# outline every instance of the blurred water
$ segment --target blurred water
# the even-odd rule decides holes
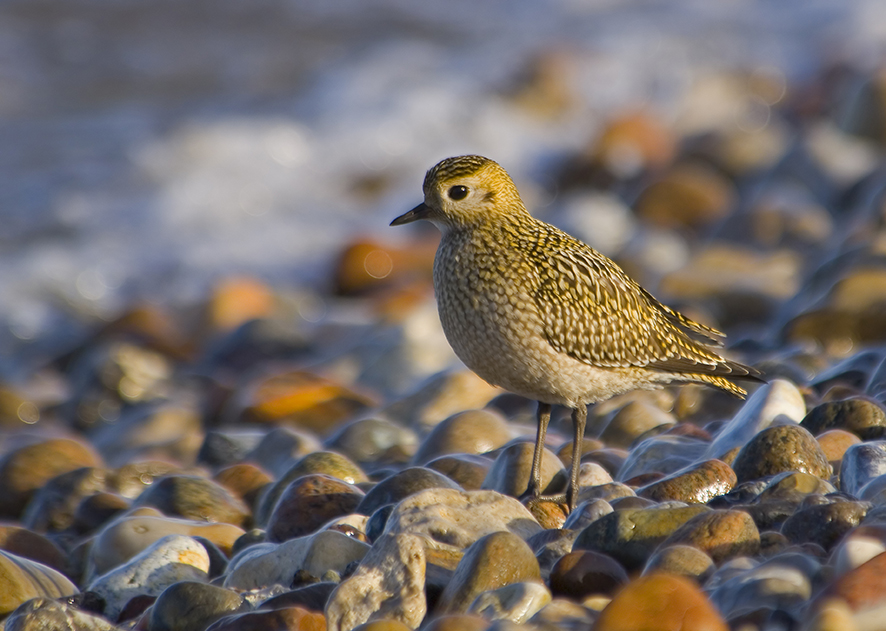
[[[419,200],[422,173],[441,157],[464,152],[484,153],[502,162],[531,194],[548,160],[584,145],[606,113],[647,104],[666,117],[678,115],[682,96],[699,78],[733,68],[759,69],[799,83],[830,63],[843,60],[863,68],[881,61],[886,47],[886,4],[882,0],[676,1],[564,0],[544,2],[494,0],[423,3],[392,0],[279,1],[275,0],[101,0],[8,0],[0,5],[0,219],[0,340],[36,338],[52,328],[60,307],[107,316],[134,298],[180,301],[200,296],[213,279],[232,272],[253,272],[279,284],[321,284],[336,249],[348,235],[368,231],[403,240],[409,234],[385,230],[389,220]],[[542,54],[563,53],[569,88],[578,101],[563,116],[533,116],[510,97],[519,76]]]

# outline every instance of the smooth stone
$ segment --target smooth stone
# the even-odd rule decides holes
[[[492,460],[485,456],[469,454],[453,454],[437,457],[426,464],[427,468],[439,472],[451,479],[463,489],[468,491],[480,489],[492,465]]]
[[[881,405],[873,401],[859,398],[853,398],[840,401],[831,401],[823,403],[813,408],[801,422],[801,426],[807,429],[815,436],[832,429],[839,429],[853,433],[863,440],[875,440],[883,437],[886,432],[886,412]]]
[[[812,542],[818,544],[827,551],[849,531],[860,524],[870,506],[864,502],[839,501],[837,502],[802,508],[789,517],[782,526],[781,531],[791,542],[796,543]]]
[[[759,564],[747,558],[738,558],[723,565],[705,584],[710,599],[729,620],[741,613],[765,609],[773,610],[778,608],[795,609],[806,603],[813,593],[813,582],[820,580],[821,565],[808,555],[797,553],[784,553]]]
[[[490,620],[505,620],[520,624],[526,621],[539,611],[552,600],[551,592],[541,582],[529,581],[508,584],[499,588],[480,593],[469,606],[468,613],[474,613]]]
[[[114,490],[123,497],[129,499],[134,499],[155,483],[160,478],[181,472],[181,468],[168,462],[153,460],[143,460],[119,466],[115,471]]]
[[[74,520],[74,514],[78,505],[84,498],[107,489],[110,476],[108,470],[92,467],[84,467],[58,475],[50,480],[34,494],[28,503],[22,516],[22,524],[32,530],[42,532],[57,532],[70,528]]]
[[[297,608],[309,611],[322,613],[330,596],[337,586],[338,582],[322,581],[318,583],[313,583],[290,590],[261,602],[261,609],[276,609]]]
[[[320,451],[322,447],[317,438],[308,432],[286,427],[274,427],[267,432],[256,447],[244,459],[255,463],[264,468],[277,478],[281,477],[292,464],[292,459],[298,459],[308,454]]]
[[[731,212],[737,196],[733,181],[712,166],[702,163],[677,163],[673,164],[642,191],[635,205],[638,216],[653,225],[668,229],[691,229],[706,226],[724,218]]]
[[[611,482],[593,486],[580,488],[577,500],[580,503],[592,502],[598,500],[610,502],[627,497],[634,497],[635,493],[634,489],[620,482]]]
[[[835,574],[839,576],[858,567],[878,555],[886,551],[886,526],[880,525],[868,525],[862,524],[848,532],[832,550],[831,561]]]
[[[248,453],[257,446],[263,436],[261,432],[252,430],[212,429],[207,431],[197,457],[198,462],[213,468],[228,466],[244,460]]]
[[[643,570],[643,575],[658,571],[662,571],[687,577],[702,585],[713,572],[716,566],[710,556],[701,550],[690,545],[678,544],[664,544],[657,549],[655,553],[651,556]]]
[[[651,429],[663,426],[674,426],[677,421],[672,415],[647,401],[637,400],[628,403],[615,413],[600,435],[600,439],[607,447],[630,448],[636,439]]]
[[[835,471],[839,471],[842,459],[848,448],[862,441],[857,435],[840,429],[834,429],[823,432],[817,435],[816,438],[823,452],[828,459]]]
[[[226,616],[210,624],[204,631],[326,631],[326,620],[322,613],[295,606],[270,610],[260,610]]]
[[[103,574],[125,563],[161,539],[169,535],[185,535],[191,537],[203,537],[215,544],[226,554],[230,554],[236,540],[245,534],[244,529],[228,524],[214,524],[162,517],[136,515],[118,520],[110,524],[96,537],[89,554],[89,564],[92,569],[92,575]]]
[[[70,572],[68,566],[70,561],[60,547],[52,540],[45,536],[22,527],[9,524],[5,525],[0,524],[0,550],[44,565],[66,574]]]
[[[492,491],[463,491],[451,489],[429,489],[413,495],[398,504],[388,518],[385,532],[389,534],[409,533],[426,537],[434,541],[434,546],[442,549],[463,550],[485,535],[501,531],[510,531],[525,540],[541,531],[541,527],[525,506],[515,499]]]
[[[531,628],[578,630],[591,629],[597,617],[597,612],[592,610],[587,607],[564,598],[555,598],[548,605],[531,618],[527,626]]]
[[[267,534],[270,542],[279,542],[310,534],[334,518],[353,513],[365,498],[364,493],[354,485],[325,474],[309,474],[297,478],[288,485],[279,497],[267,523]]]
[[[752,518],[748,513],[738,510],[714,510],[691,518],[670,535],[662,545],[689,545],[706,553],[717,564],[738,556],[754,556],[760,552],[760,537],[759,532]]]
[[[258,500],[273,482],[271,476],[263,469],[254,464],[246,462],[242,462],[229,465],[216,472],[213,479],[245,502],[247,506],[255,508]]]
[[[880,506],[886,503],[886,474],[874,478],[869,482],[859,491],[858,495],[859,499],[871,502],[875,506]]]
[[[454,414],[436,425],[433,429],[422,441],[412,461],[413,465],[424,466],[431,460],[439,456],[457,453],[466,454],[483,454],[505,445],[513,436],[507,421],[497,412],[487,409],[468,410]]]
[[[711,511],[701,504],[677,508],[654,508],[617,510],[598,519],[582,530],[575,542],[573,550],[590,550],[602,553],[612,557],[619,562],[629,571],[640,569],[658,546],[683,524],[697,515]]]
[[[79,593],[77,586],[60,572],[48,566],[5,551],[0,551],[0,616],[7,615],[29,599],[41,597],[55,598],[71,596]]]
[[[809,473],[804,473],[793,471],[786,471],[771,478],[768,485],[758,496],[757,501],[762,502],[781,499],[794,500],[801,500],[808,495],[815,494],[825,495],[836,492],[836,488],[829,482]]]
[[[457,484],[447,477],[433,470],[423,467],[409,467],[386,478],[369,490],[356,508],[355,512],[366,515],[370,515],[381,506],[399,502],[422,491],[430,489],[441,489],[458,490]]]
[[[556,454],[566,468],[571,467],[572,457],[572,447],[573,441],[570,440],[565,442],[557,449]],[[583,461],[585,456],[590,453],[604,448],[602,441],[593,438],[585,437],[582,442],[582,448],[581,452]],[[617,450],[621,453],[628,453],[624,450]],[[609,469],[604,468],[610,474]]]
[[[454,614],[435,618],[425,625],[422,626],[422,631],[487,631],[490,627],[491,623],[489,619],[473,614]],[[364,629],[363,625],[354,631],[401,631],[401,629],[375,629],[368,626]],[[404,627],[402,631],[407,631],[409,627]]]
[[[538,561],[542,572],[542,576],[546,578],[549,574],[551,569],[563,556],[571,551],[579,531],[562,528],[545,529],[529,538],[527,543],[533,551]]]
[[[579,483],[581,487],[590,487],[613,482],[612,476],[609,473],[603,466],[595,462],[584,462],[580,464],[579,475]]]
[[[732,466],[739,482],[757,479],[787,471],[795,471],[807,473],[826,480],[833,474],[832,468],[814,437],[805,429],[796,425],[784,425],[765,429],[752,438],[739,452]]]
[[[49,481],[59,475],[84,467],[98,468],[102,466],[102,460],[92,447],[71,439],[60,438],[47,440],[17,448],[4,455],[0,462],[0,488],[4,489],[0,497],[0,518],[17,520],[31,497]]]
[[[737,480],[734,472],[731,467],[719,460],[714,459],[691,465],[674,473],[667,477],[637,490],[637,495],[643,497],[657,501],[677,500],[689,503],[705,503],[714,497],[728,493],[733,487]]]
[[[417,628],[425,616],[427,605],[425,593],[425,570],[426,564],[425,545],[421,537],[402,533],[385,535],[375,543],[351,576],[343,581],[331,595],[325,609],[328,631],[346,631],[372,619],[390,618],[406,624],[409,628]]]
[[[197,476],[173,475],[161,479],[147,489],[135,500],[133,507],[154,506],[168,516],[200,521],[231,524],[240,527],[245,527],[251,519],[251,511],[245,503],[226,488],[210,479]]]
[[[480,489],[493,490],[514,497],[522,495],[527,489],[530,478],[534,449],[534,445],[528,442],[519,441],[511,444],[499,451]],[[542,494],[556,493],[560,489],[551,487],[557,475],[563,467],[562,463],[553,452],[545,448],[542,453],[541,466],[541,488]]]
[[[94,533],[106,525],[114,518],[120,515],[131,507],[131,502],[122,496],[113,493],[99,492],[84,498],[75,508],[71,525],[71,531],[81,535]]]
[[[823,592],[815,600],[819,602],[828,598],[838,598],[846,602],[852,611],[856,612],[882,606],[886,600],[886,584],[883,579],[886,575],[886,553],[880,553],[859,566],[845,573],[825,588]],[[882,617],[878,620],[882,625]]]
[[[743,510],[751,516],[760,531],[775,529],[780,529],[785,521],[796,512],[799,502],[795,499],[772,499],[749,504],[736,504],[731,507],[737,510]]]
[[[259,589],[276,584],[289,586],[295,574],[302,570],[315,577],[323,577],[330,569],[341,576],[350,564],[365,557],[370,548],[367,544],[334,530],[323,530],[312,535],[291,539],[281,543],[264,543],[253,545],[239,553],[230,561],[224,582],[224,587],[241,590]]]
[[[149,621],[149,631],[190,631],[194,629],[204,629],[219,618],[232,613],[244,612],[250,608],[244,599],[234,591],[200,582],[182,581],[169,586],[162,592],[152,606]]]
[[[424,433],[452,415],[470,409],[480,409],[501,393],[500,389],[490,385],[472,372],[467,370],[457,370],[438,373],[428,378],[410,395],[392,403],[383,409],[382,414],[386,417]]]
[[[450,613],[466,613],[476,597],[483,592],[499,588],[512,583],[541,579],[540,568],[534,554],[525,541],[513,533],[504,531],[493,533],[480,538],[467,548],[452,577],[436,604],[435,613],[439,615]]]
[[[589,451],[582,456],[582,462],[592,462],[598,464],[604,468],[614,479],[619,470],[623,467],[627,459],[630,454],[627,450],[619,448],[606,447]],[[564,464],[571,466],[571,457],[563,459]]]
[[[413,430],[383,418],[371,417],[350,422],[341,428],[325,442],[327,446],[345,455],[356,462],[365,465],[388,464],[404,464],[409,461],[416,451],[419,443],[417,435]]]
[[[179,535],[169,535],[157,541],[124,564],[93,580],[87,588],[100,595],[105,601],[104,615],[112,620],[116,620],[127,603],[136,596],[159,596],[168,586],[181,581],[207,581],[210,568],[210,558],[205,548],[197,541],[191,537]]]
[[[182,405],[172,401],[159,405],[140,405],[124,408],[118,419],[111,424],[106,424],[91,435],[92,442],[101,453],[106,455],[108,463],[114,466],[140,460],[170,458],[178,462],[193,462],[204,439],[204,431],[201,420],[201,413],[194,404]]]
[[[689,437],[670,435],[665,434],[646,439],[641,442],[633,448],[623,465],[618,471],[614,478],[622,482],[647,473],[661,473],[667,475],[678,471],[694,462],[703,455],[708,447],[707,443]]]
[[[727,631],[728,627],[720,614],[694,581],[681,576],[659,572],[655,572],[635,579],[626,585],[602,611],[594,626],[594,631],[626,631],[630,629],[655,629],[659,631]]]
[[[119,631],[120,628],[97,615],[92,615],[66,603],[59,602],[43,597],[37,597],[29,600],[16,609],[4,620],[3,627],[4,631],[51,631],[55,630],[76,631]]]
[[[306,455],[300,458],[289,467],[267,490],[260,499],[256,517],[256,523],[262,525],[266,524],[280,497],[290,484],[301,477],[312,474],[323,474],[340,480],[350,485],[354,485],[367,482],[368,478],[358,465],[345,456],[330,451],[318,451]]]
[[[577,506],[569,515],[563,525],[564,529],[582,530],[590,524],[603,516],[613,512],[613,507],[607,501],[600,499],[584,501]]]
[[[289,426],[308,431],[321,436],[329,434],[340,424],[376,406],[377,402],[370,396],[340,383],[305,370],[285,370],[281,372],[260,375],[242,388],[241,395],[237,400],[242,406],[238,415],[243,422],[267,425]]]
[[[560,558],[551,570],[549,580],[551,591],[554,595],[580,600],[593,594],[605,594],[612,595],[623,585],[628,582],[627,571],[614,559],[604,554],[588,550],[578,550],[569,553]]]
[[[761,431],[775,424],[799,423],[806,416],[806,406],[802,395],[794,384],[782,379],[776,379],[757,389],[748,399],[737,414],[727,424],[708,447],[706,452],[707,458],[720,458],[724,454],[737,447],[742,447]]]
[[[886,473],[886,441],[877,441],[875,442],[865,442],[849,447],[844,454],[841,464],[840,473],[840,489],[845,493],[856,496],[866,484],[875,478]]]

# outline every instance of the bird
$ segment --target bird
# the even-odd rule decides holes
[[[725,335],[662,304],[607,257],[563,231],[530,215],[508,173],[497,162],[477,154],[446,158],[427,171],[423,184],[424,201],[391,222],[394,227],[420,220],[430,221],[443,233],[433,261],[433,283],[440,321],[446,338],[459,359],[485,381],[537,402],[537,431],[529,482],[522,497],[529,504],[552,500],[575,510],[579,494],[580,459],[587,418],[587,406],[635,389],[654,389],[675,382],[703,383],[743,399],[748,393],[733,380],[763,381],[759,370],[722,357],[714,348],[721,346]],[[541,496],[541,460],[553,404],[572,409],[573,438],[570,477],[565,494]]]

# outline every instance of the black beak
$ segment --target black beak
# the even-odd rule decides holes
[[[418,220],[427,218],[431,211],[429,207],[423,203],[421,203],[409,211],[395,218],[390,224],[390,226],[398,226],[413,222]]]

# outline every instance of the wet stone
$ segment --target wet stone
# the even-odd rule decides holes
[[[564,555],[553,567],[550,574],[549,583],[553,594],[579,600],[593,594],[613,594],[624,584],[628,582],[627,571],[616,561],[607,555],[587,550],[578,550]]]
[[[56,532],[69,528],[74,520],[74,513],[81,500],[97,492],[106,490],[109,476],[107,470],[91,467],[84,467],[57,476],[48,481],[30,500],[22,517],[23,524],[30,529],[43,532]]]
[[[595,631],[620,631],[626,629],[690,630],[725,631],[729,628],[720,614],[694,581],[677,575],[655,572],[635,579],[626,585],[601,613],[594,627]]]
[[[736,483],[736,476],[732,469],[722,461],[716,460],[708,460],[696,465],[691,465],[663,479],[636,490],[639,496],[658,501],[677,500],[689,503],[705,503],[714,497],[728,493]]]
[[[242,461],[252,449],[256,447],[262,437],[261,432],[251,431],[226,431],[214,429],[207,431],[198,454],[198,462],[203,463],[211,467],[221,467]]]
[[[435,488],[444,489],[458,489],[458,485],[446,476],[427,468],[421,467],[410,467],[386,478],[369,490],[354,511],[366,515],[370,515],[383,505],[396,503],[423,490]]]
[[[633,448],[625,462],[614,477],[617,481],[625,481],[647,473],[662,473],[666,475],[676,472],[693,463],[705,453],[709,444],[690,437],[670,435],[665,434],[644,440]]]
[[[68,560],[60,547],[46,536],[16,525],[9,524],[0,526],[0,550],[22,557],[50,567],[63,573],[68,573]]]
[[[543,577],[548,575],[551,569],[563,556],[571,551],[579,531],[563,528],[554,528],[544,530],[529,538],[527,543],[535,554],[540,566]]]
[[[465,454],[452,454],[438,457],[427,463],[427,467],[448,477],[465,490],[479,490],[492,465],[492,460],[484,456]]]
[[[712,510],[702,505],[694,505],[680,508],[654,508],[617,510],[593,522],[580,533],[574,545],[574,550],[591,550],[609,555],[620,563],[629,571],[640,569],[658,546],[683,524],[697,515]]]
[[[180,472],[180,468],[170,463],[154,460],[144,460],[124,465],[116,469],[114,477],[114,490],[126,499],[134,499],[159,479],[168,475]]]
[[[835,487],[827,481],[811,474],[791,471],[778,474],[771,479],[768,485],[758,496],[758,501],[762,502],[773,500],[783,499],[800,501],[805,497],[811,494],[826,494],[836,492]]]
[[[295,606],[268,610],[258,610],[239,614],[227,615],[206,627],[206,631],[268,631],[272,629],[279,629],[285,631],[326,631],[326,625],[325,617],[321,613]]]
[[[269,541],[278,542],[310,534],[333,518],[352,513],[365,498],[363,492],[355,486],[328,475],[320,474],[309,474],[297,478],[286,487],[277,501],[267,523],[267,530]]]
[[[612,512],[613,508],[607,501],[600,499],[595,500],[589,500],[580,504],[571,512],[563,526],[564,528],[576,530],[580,530],[584,528],[601,517]]]
[[[59,475],[84,467],[102,467],[101,459],[93,449],[80,442],[69,439],[52,439],[18,448],[6,454],[0,461],[0,486],[4,491],[0,496],[0,518],[17,519],[31,497],[49,481]]]
[[[701,584],[713,573],[715,566],[710,556],[703,551],[690,545],[678,544],[667,544],[661,546],[649,559],[642,573],[647,574],[657,571],[662,571],[687,577],[692,579]]]
[[[865,502],[839,501],[831,503],[800,509],[785,521],[781,531],[789,540],[795,543],[811,542],[819,545],[827,551],[853,528],[859,524],[871,506]]]
[[[529,483],[534,449],[534,445],[527,442],[516,442],[499,451],[481,487],[485,490],[494,490],[513,497],[518,497],[526,491]],[[563,467],[561,462],[554,453],[545,448],[542,453],[541,472],[541,494],[552,494],[562,490],[554,486],[557,482],[557,475]]]
[[[418,439],[414,431],[386,419],[372,417],[351,422],[343,426],[326,442],[327,446],[346,455],[354,461],[364,465],[389,464],[401,464],[409,461],[418,448]]]
[[[530,580],[540,580],[540,568],[532,551],[523,539],[509,532],[497,532],[480,538],[467,549],[452,578],[440,597],[435,609],[436,614],[455,613],[465,613],[477,596],[483,592],[514,583]]]
[[[230,590],[199,582],[181,581],[170,586],[160,594],[151,608],[149,627],[150,631],[187,631],[204,628],[216,620],[228,614],[248,610],[249,606],[240,595]]]
[[[841,429],[832,429],[819,434],[816,437],[823,452],[831,464],[835,471],[839,471],[843,456],[848,448],[862,441],[857,435]]]
[[[637,400],[629,403],[616,412],[599,437],[608,447],[629,448],[637,438],[653,428],[657,428],[663,425],[669,427],[676,424],[676,420],[673,416],[648,402],[648,401]]]
[[[434,458],[449,454],[483,454],[505,445],[512,437],[510,429],[506,421],[499,413],[486,409],[480,410],[469,410],[455,414],[437,424],[423,441],[412,461],[414,465],[425,465]]]
[[[618,482],[611,482],[590,487],[582,487],[579,491],[578,502],[583,503],[598,500],[602,500],[610,503],[615,500],[626,497],[631,497],[635,496],[634,490],[625,484]]]
[[[831,560],[835,573],[841,575],[860,566],[878,555],[886,551],[886,527],[879,525],[869,525],[862,523],[844,536],[832,551]]]
[[[275,427],[267,432],[258,444],[248,455],[246,459],[259,465],[277,477],[282,476],[291,465],[293,458],[297,459],[320,450],[321,446],[314,436],[306,432],[286,427]]]
[[[209,479],[196,476],[174,475],[163,478],[147,489],[136,500],[132,506],[154,506],[167,515],[202,521],[227,523],[242,527],[251,520],[251,512],[244,502],[221,485]]]
[[[280,497],[292,482],[301,477],[313,474],[322,474],[340,480],[348,485],[352,485],[367,482],[368,478],[358,465],[354,463],[345,456],[334,452],[324,451],[316,451],[300,458],[287,469],[268,489],[261,498],[256,516],[256,523],[260,524],[266,524]]]
[[[796,425],[785,425],[765,429],[755,436],[738,454],[732,467],[739,482],[756,479],[786,471],[797,471],[811,474],[827,480],[832,473],[831,467],[818,444],[808,431]]]
[[[78,594],[78,588],[62,573],[46,565],[0,550],[0,616],[10,613],[23,603],[33,598],[43,597],[56,598]]]
[[[800,424],[816,436],[826,431],[833,429],[840,429],[854,433],[863,440],[875,440],[883,437],[886,432],[886,412],[881,405],[871,400],[856,398],[839,401],[832,401],[823,403],[813,408]]]
[[[39,629],[62,629],[74,631],[115,631],[120,628],[97,615],[92,615],[73,606],[47,598],[39,597],[29,600],[15,610],[4,622],[4,630],[9,631],[35,631]]]
[[[249,506],[254,506],[256,501],[272,482],[272,478],[261,468],[251,463],[244,462],[230,465],[222,469],[215,474],[213,479],[240,498]]]
[[[748,513],[738,510],[716,510],[695,516],[681,526],[664,541],[664,546],[682,544],[692,546],[706,553],[717,564],[729,559],[740,556],[754,556],[760,552],[760,534],[754,522]]]
[[[617,448],[604,448],[593,450],[582,456],[582,463],[589,462],[598,464],[604,468],[614,479],[619,470],[623,467],[629,455],[628,450]],[[571,465],[571,457],[563,460],[564,464]]]
[[[527,621],[536,613],[551,601],[551,593],[543,583],[536,581],[528,581],[512,583],[493,590],[485,591],[479,594],[470,605],[468,612],[478,614],[489,620],[501,620],[520,624]]]
[[[841,464],[840,473],[840,488],[843,492],[856,496],[866,484],[875,478],[886,473],[886,441],[860,443],[848,448],[844,454]]]
[[[313,612],[322,612],[330,596],[339,583],[331,582],[319,582],[296,588],[263,601],[261,605],[262,609],[284,609],[294,607]]]
[[[806,414],[806,406],[802,395],[793,383],[781,379],[777,379],[760,387],[749,397],[740,410],[726,425],[709,446],[706,453],[708,457],[723,459],[723,455],[737,447],[742,447],[761,431],[776,423],[792,422],[799,423]]]

